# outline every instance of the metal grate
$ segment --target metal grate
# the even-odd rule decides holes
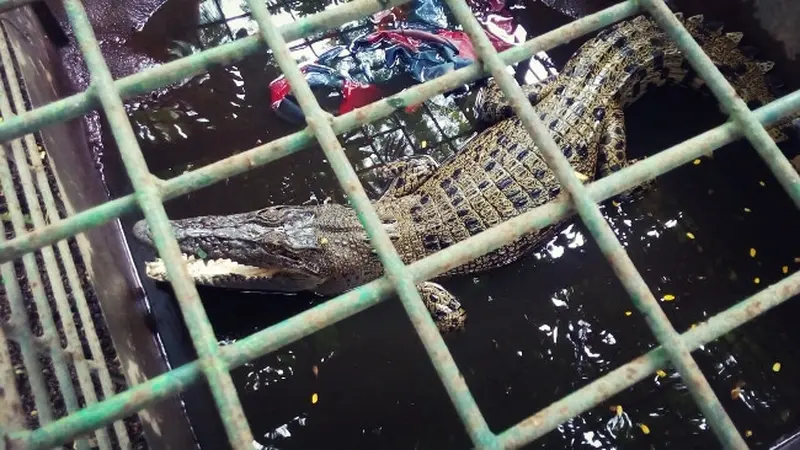
[[[641,184],[745,135],[795,202],[800,207],[800,177],[763,129],[800,108],[800,90],[751,112],[662,0],[629,0],[532,39],[500,54],[495,52],[464,0],[445,0],[472,40],[483,64],[475,64],[328,121],[302,77],[285,44],[402,3],[404,1],[357,0],[277,28],[262,0],[247,0],[260,33],[113,82],[80,0],[64,0],[66,11],[91,73],[92,85],[88,91],[9,118],[0,125],[0,140],[7,142],[54,122],[76,117],[98,107],[105,111],[136,192],[0,243],[0,263],[6,263],[115,218],[138,205],[146,216],[200,358],[195,361],[55,421],[42,420],[42,428],[3,430],[8,440],[33,448],[50,448],[140,410],[204,377],[208,380],[232,446],[239,449],[251,448],[253,439],[229,375],[229,370],[378,303],[396,290],[476,448],[517,448],[536,439],[566,421],[637,382],[669,362],[677,368],[719,440],[728,448],[747,447],[689,353],[799,293],[800,273],[795,273],[681,335],[675,331],[598,209],[597,203]],[[592,382],[497,435],[490,430],[446,346],[415,289],[415,285],[495,249],[524,234],[567,217],[576,209],[661,345],[655,349]],[[169,228],[162,202],[265,164],[309,146],[316,139],[320,143],[340,183],[356,211],[384,265],[385,276],[230,345],[219,347]],[[474,80],[486,73],[493,75],[571,198],[553,201],[412,264],[404,266],[383,229],[336,136]],[[733,120],[586,186],[582,185],[504,66],[516,62],[641,12],[650,13],[675,41]],[[306,129],[169,180],[159,180],[149,173],[122,106],[122,98],[144,93],[269,48],[290,83],[310,126]],[[18,0],[0,1],[0,9],[22,3]],[[45,324],[46,332],[54,333],[53,324]]]

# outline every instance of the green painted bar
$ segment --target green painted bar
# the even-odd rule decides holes
[[[407,270],[391,241],[345,153],[338,140],[329,120],[330,115],[322,110],[281,35],[276,31],[266,6],[259,0],[248,0],[253,17],[259,25],[259,30],[270,48],[304,114],[309,127],[314,133],[351,205],[356,210],[357,215],[380,259],[387,277],[393,284],[406,311],[453,403],[473,442],[479,444],[491,440],[493,436],[443,339],[422,300]]]
[[[29,383],[35,406],[39,414],[40,424],[47,425],[53,421],[53,411],[49,400],[47,386],[44,379],[41,363],[37,354],[35,339],[30,324],[26,308],[13,263],[2,263],[0,267],[0,277],[2,277],[4,290],[11,310],[9,320],[5,327],[10,336],[19,344],[23,364],[29,372]],[[3,221],[0,221],[0,243],[5,239],[6,228]],[[9,204],[9,209],[14,206]]]
[[[24,355],[26,363],[39,359],[39,350],[51,359],[54,373],[62,394],[67,412],[72,413],[79,409],[76,392],[71,379],[65,353],[61,348],[54,318],[49,304],[46,290],[33,253],[26,253],[22,258],[24,272],[42,329],[42,336],[37,339],[31,334],[27,315],[29,310],[25,305],[16,275],[11,275],[8,279],[4,273],[3,282],[8,281],[9,302],[12,309],[12,318],[17,332],[18,330],[30,354]],[[12,160],[25,161],[25,157],[22,153],[18,141],[12,145],[12,152],[7,153],[7,145],[0,147],[3,156],[0,160],[0,189],[4,196],[14,233],[18,235],[26,232],[26,223],[15,187],[9,164]],[[38,361],[30,366],[26,366],[29,375],[36,377],[36,386],[32,385],[36,405],[45,407],[44,415],[39,417],[42,424],[54,419],[49,403],[48,391],[39,373],[31,374],[31,371],[43,369]],[[20,183],[28,197],[36,198],[30,178],[25,178],[20,170]],[[38,211],[41,218],[38,201],[28,203],[32,216]],[[84,439],[77,441],[77,446],[82,449],[88,449],[88,442]],[[52,255],[52,248],[42,249],[42,255]],[[39,343],[45,344],[37,349]]]
[[[566,396],[498,435],[500,448],[519,448],[545,435],[566,421],[594,407],[649,376],[655,376],[655,371],[663,368],[670,360],[662,347],[658,347]],[[720,313],[684,333],[680,338],[686,347],[694,350],[713,341],[800,293],[800,272],[790,276]]]
[[[150,227],[158,253],[165,262],[170,279],[191,337],[200,359],[202,367],[232,446],[237,449],[243,450],[251,447],[253,439],[233,382],[223,362],[218,358],[219,346],[201,302],[194,283],[190,279],[177,242],[174,238],[154,179],[149,172],[124,108],[102,55],[88,18],[80,0],[65,0],[64,6],[92,79],[92,86],[100,101],[119,149],[124,164],[137,195],[137,199]]]
[[[482,72],[476,64],[438,80],[418,86],[399,95],[368,106],[334,120],[332,128],[320,115],[321,111],[308,90],[301,101],[312,128],[319,135],[337,176],[350,195],[362,221],[376,246],[389,276],[374,281],[222,349],[216,349],[218,357],[211,360],[219,368],[227,370],[303,337],[378,303],[392,291],[392,284],[398,285],[401,299],[422,339],[441,340],[413,285],[499,247],[523,233],[549,224],[573,213],[572,207],[565,200],[549,203],[406,267],[402,264],[384,233],[377,230],[374,213],[349,163],[341,152],[334,133],[389,115],[393,111],[452,88],[478,77]],[[495,438],[487,428],[475,404],[474,410],[467,409],[462,417],[475,443],[482,447],[515,447],[531,441],[545,432],[542,427],[555,423],[553,427],[597,403],[601,390],[610,384],[618,392],[643,378],[666,362],[668,352],[660,347],[554,404]],[[184,366],[35,431],[14,434],[11,438],[25,441],[37,448],[47,448],[145,407],[163,397],[179,392],[197,379],[209,360]],[[155,192],[153,177],[140,181],[147,185],[146,195],[136,188],[150,225],[166,219],[158,194],[170,198],[195,190],[236,174],[294,152],[313,142],[311,131],[305,130],[282,139],[278,144],[274,142],[239,155],[205,167],[165,182],[161,192]],[[710,147],[719,147],[742,136],[735,125],[728,123],[673,147],[610,176],[588,185],[578,198],[578,208],[585,217],[585,207],[596,212],[596,205],[589,201],[601,201],[666,172],[708,151]],[[709,320],[708,324],[679,336],[673,331],[673,345],[694,348],[716,338],[800,292],[800,275],[795,274]],[[134,196],[128,196],[96,207],[50,226],[0,245],[0,261],[17,257],[26,252],[54,242],[110,220],[135,207]],[[637,2],[631,1],[613,7],[534,39],[522,46],[503,53],[500,59],[491,47],[483,46],[481,54],[488,55],[495,74],[501,62],[508,64],[511,58],[525,59],[523,53],[533,49],[535,45],[557,45],[565,39],[571,39],[620,19],[611,16],[608,11],[635,13]],[[743,121],[752,125],[754,116],[759,122],[772,123],[800,107],[800,90],[758,110]],[[263,33],[285,53],[281,56],[285,73],[298,70],[286,49],[285,43],[279,34],[264,26],[271,21],[264,5],[256,4],[254,8]],[[107,113],[121,100],[111,79],[103,79],[101,97]],[[472,26],[473,43],[485,38],[472,17],[463,13],[469,8],[461,0],[451,0],[454,9],[461,8],[461,22]],[[85,92],[83,98],[73,98],[71,108],[98,104]],[[160,256],[165,257],[163,247],[175,242],[167,233],[156,240]],[[307,90],[308,86],[295,72],[290,80],[294,89]],[[46,111],[52,104],[30,113],[28,120],[43,109],[55,121],[64,119],[56,110]],[[459,401],[465,399],[463,392],[449,392],[460,413]],[[570,173],[562,171],[560,180],[568,185],[577,181]],[[105,69],[104,62],[91,53],[95,48],[83,49],[88,61],[92,57]],[[130,175],[149,175],[143,161]],[[155,70],[139,74],[142,83],[157,83],[147,76]],[[4,133],[19,132],[20,128],[12,129],[1,124],[0,139]],[[451,373],[438,371],[446,386]],[[439,370],[437,358],[443,355],[431,352],[432,360]],[[500,81],[501,87],[515,89],[520,87]],[[639,378],[632,380],[625,378],[633,370]],[[258,38],[253,38],[254,50],[261,48]],[[70,233],[62,235],[59,227],[69,227]],[[142,157],[134,141],[135,152],[128,155]],[[33,125],[19,121],[16,127]],[[422,324],[414,319],[422,312]],[[153,204],[161,211],[147,210]],[[445,355],[449,357],[446,346],[441,342]],[[520,102],[513,95],[516,110]],[[121,90],[122,79],[115,85]],[[771,149],[767,148],[764,153],[770,156]],[[95,45],[93,37],[87,45]],[[68,5],[78,0],[67,0]],[[646,294],[652,297],[645,285]],[[130,128],[125,117],[125,125]]]
[[[34,228],[45,226],[45,217],[37,197],[37,191],[31,170],[37,174],[37,178],[47,184],[46,175],[42,169],[36,142],[32,135],[27,135],[22,139],[13,140],[5,146],[6,159],[14,162],[25,203],[28,207],[30,219]],[[58,340],[54,338],[50,344],[54,346],[52,353],[80,353],[81,344],[64,283],[62,273],[57,263],[55,249],[50,246],[43,247],[40,253],[46,277],[49,282],[51,293],[66,341],[66,348],[62,349],[56,344]],[[98,402],[90,372],[84,359],[72,360],[79,388],[87,404]],[[11,85],[16,79],[6,41],[0,39],[0,58],[6,76],[5,80],[0,80],[0,92],[13,92]],[[50,333],[53,337],[58,335],[52,309],[46,301],[46,310],[37,309],[38,317],[47,316],[43,320],[43,325],[52,322],[53,327]],[[111,444],[107,431],[99,428],[96,435],[98,445],[102,449],[111,449]],[[0,98],[0,116],[10,116],[13,111],[9,96],[3,95]],[[62,391],[76,399],[73,412],[79,408],[75,387],[71,382],[66,386],[60,386]],[[53,364],[57,370],[69,373],[67,358],[53,358]],[[15,108],[20,110],[24,108],[21,95],[15,101]],[[27,159],[38,162],[32,166],[28,164]],[[87,442],[78,445],[88,448]],[[50,195],[49,187],[44,190]],[[62,246],[66,246],[66,242],[61,241]],[[27,154],[23,146],[28,148]]]
[[[644,316],[647,323],[686,383],[698,406],[709,421],[711,427],[726,448],[746,448],[743,438],[739,434],[710,385],[648,287],[594,201],[588,195],[587,190],[575,175],[570,164],[512,76],[508,73],[469,7],[463,0],[445,0],[452,12],[469,36],[484,66],[488,68],[528,132],[541,151],[544,158],[563,188],[573,200],[578,213],[633,301],[635,306]]]
[[[258,36],[252,36],[224,44],[123,78],[114,82],[119,95],[124,99],[147,93],[200,74],[213,67],[229,65],[266,48]],[[14,117],[7,118],[0,125],[0,143],[38,130],[46,125],[79,117],[100,106],[98,102],[91,92],[87,91],[48,104]],[[288,41],[306,37],[312,34],[334,29],[365,14],[372,14],[379,11],[383,8],[401,5],[410,0],[354,0],[308,17],[302,18],[280,27],[280,31]]]
[[[181,392],[200,379],[200,364],[195,361],[133,387],[128,390],[37,430],[14,433],[10,438],[26,443],[29,448],[38,449],[51,448],[68,441],[74,436],[119,419],[151,405],[166,397]],[[380,302],[379,297],[388,295],[391,291],[391,284],[383,277],[222,348],[222,356],[231,370],[261,356],[305,337],[329,325],[352,315]],[[800,273],[796,273],[720,313],[682,335],[681,339],[692,349],[705,345],[800,293]],[[583,388],[548,407],[546,411],[556,411],[561,423],[593,406],[589,393],[594,392],[594,398],[601,402],[604,389],[609,389],[608,397],[629,387],[668,362],[667,357],[660,346],[643,356],[607,374]],[[550,423],[540,422],[529,418],[499,435],[500,443],[515,444],[502,447],[511,448],[529,442],[551,430],[538,427],[551,427]],[[420,273],[420,261],[408,266],[410,270]],[[628,379],[628,373],[637,374],[635,379]],[[569,412],[560,410],[565,406],[569,408]],[[449,251],[451,247],[436,254]]]
[[[697,73],[702,77],[716,98],[734,121],[740,126],[744,134],[793,200],[796,206],[800,209],[800,175],[790,162],[782,153],[775,143],[744,102],[702,49],[672,13],[662,0],[644,0],[643,4],[665,31],[671,36]]]
[[[80,316],[81,324],[93,358],[91,362],[83,359],[74,362],[85,391],[84,396],[88,402],[97,402],[90,378],[88,384],[83,380],[87,375],[81,375],[91,363],[96,363],[97,367],[92,367],[100,382],[104,398],[114,394],[114,390],[109,372],[94,325],[84,291],[69,245],[66,241],[59,241],[56,246],[62,262],[69,287]],[[12,116],[11,104],[17,112],[25,110],[24,96],[12,70],[11,55],[5,41],[0,40],[0,54],[5,64],[6,78],[10,95],[8,99],[0,98],[2,116],[8,117]],[[48,222],[52,223],[59,219],[59,212],[45,172],[41,166],[34,164],[33,169],[38,190],[42,197]],[[65,298],[63,302],[59,301],[59,314],[65,327],[71,329],[76,326],[71,313],[66,313],[71,309]],[[39,157],[38,148],[33,135],[27,135],[22,138],[28,151],[27,156],[29,161],[37,161]],[[113,424],[120,447],[125,448],[130,442],[123,422],[119,421]],[[42,166],[49,165],[52,172],[55,173],[51,158],[45,158],[40,162]],[[70,346],[78,352],[81,345],[74,337]],[[50,276],[50,283],[58,285],[63,284],[62,278],[55,282]],[[34,223],[36,228],[43,227],[45,222]],[[59,195],[62,190],[57,180]],[[98,430],[98,434],[105,433],[105,430]],[[28,172],[27,164],[22,168]],[[13,103],[6,106],[9,99]],[[27,199],[29,204],[35,200]],[[17,170],[22,171],[18,164]],[[47,258],[44,254],[47,265]]]
[[[314,142],[312,134],[306,129],[181,175],[165,182],[163,195],[164,199],[170,199],[210,185],[306,148]],[[128,195],[79,213],[71,217],[19,237],[0,245],[0,262],[14,259],[27,252],[69,237],[102,224],[136,208],[134,195]],[[478,65],[470,65],[429,82],[415,86],[395,95],[350,112],[334,119],[333,126],[337,134],[352,130],[363,124],[387,117],[398,109],[415,104],[473,81],[485,73]],[[573,39],[623,19],[635,13],[636,9],[629,4],[619,4],[593,14],[532,39],[520,46],[501,53],[505,64],[512,64],[526,59],[538,52],[548,50],[558,45],[561,39]]]

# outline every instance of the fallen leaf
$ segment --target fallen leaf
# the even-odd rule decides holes
[[[698,165],[701,164],[701,160],[699,159],[695,159],[693,162],[694,165]]]
[[[619,207],[620,205],[620,203],[614,200],[612,200],[612,205],[615,207]]]
[[[421,148],[425,149],[427,146],[427,141],[425,140],[424,139],[421,143]]]
[[[781,363],[779,362],[775,362],[772,367],[773,372],[779,372],[781,369]]]
[[[663,378],[667,377],[667,373],[664,371],[660,369],[656,371],[657,376],[661,378]]]
[[[671,294],[666,294],[661,298],[665,301],[671,301],[675,300],[675,296]]]
[[[760,279],[759,277],[755,277],[753,281],[754,281],[755,284],[759,284],[760,283]]]
[[[751,209],[746,207],[744,209],[745,212],[750,213],[751,211]]]
[[[745,437],[749,437],[748,438],[752,436],[753,434],[754,433],[750,430],[746,430],[745,433]]]
[[[318,395],[317,393],[313,393],[311,397],[311,402],[312,404],[316,404],[318,401]]]
[[[782,272],[783,274],[787,274],[789,269],[787,265],[786,267],[785,264],[782,268]]]
[[[755,257],[757,252],[755,248],[751,248],[749,253],[751,257]]]
[[[695,235],[693,233],[689,232],[687,232],[686,235],[688,238],[693,240],[695,239]]]
[[[735,387],[735,388],[731,390],[730,395],[731,399],[734,400],[738,400],[741,395],[741,388],[739,387]]]
[[[630,316],[632,315],[632,311],[626,311],[624,312],[625,316]]]
[[[646,435],[650,434],[650,430],[648,426],[646,424],[640,423],[638,425],[642,432]]]
[[[759,184],[763,187],[766,185],[764,181],[759,181]]]

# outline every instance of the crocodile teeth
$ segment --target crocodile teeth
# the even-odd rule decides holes
[[[266,278],[270,278],[278,272],[278,269],[272,268],[265,268],[240,264],[230,259],[221,259],[209,260],[197,259],[195,256],[183,254],[183,258],[187,265],[187,269],[192,279],[197,283],[213,284],[214,279],[220,277],[240,276],[245,279]],[[145,268],[147,276],[157,281],[165,282],[169,280],[165,264],[162,259],[158,258],[153,261],[146,263]]]
[[[726,37],[735,44],[739,44],[743,37],[743,33],[741,32],[730,32],[725,34]]]

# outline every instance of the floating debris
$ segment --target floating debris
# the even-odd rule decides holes
[[[659,378],[663,378],[667,377],[667,373],[664,371],[660,369],[656,371],[656,373]]]
[[[612,200],[612,205],[615,207],[619,207],[620,205],[620,203],[615,200]]]
[[[689,232],[687,232],[686,235],[689,239],[693,240],[695,239],[695,235],[693,233]]]
[[[698,158],[699,159],[695,159],[693,162],[694,165],[698,165],[701,164],[701,160]]]
[[[421,142],[421,148],[424,149],[427,147],[427,142],[428,141],[424,140],[422,141]]]
[[[632,315],[632,311],[626,311],[624,312],[625,316],[630,316]]]
[[[662,298],[663,301],[671,301],[675,300],[675,296],[671,294],[665,294]]]
[[[745,433],[745,437],[749,437],[748,438],[752,436],[753,434],[754,433],[750,430],[746,430]]]
[[[741,388],[737,386],[738,387],[733,388],[730,393],[730,396],[732,400],[738,400],[740,397],[742,392]]]
[[[781,363],[779,362],[775,362],[772,367],[772,371],[777,373],[778,372],[781,370]]]
[[[784,265],[783,267],[782,265],[782,273],[784,274],[788,274],[788,270],[789,270],[788,266]]]
[[[749,253],[751,257],[755,257],[757,253],[757,252],[755,248],[750,248],[750,249]]]
[[[766,185],[764,181],[759,181],[759,184],[763,187],[767,186]]]
[[[743,212],[750,213],[751,211],[751,209],[746,207],[742,209],[745,211]]]
[[[316,404],[317,403],[319,398],[317,393],[313,393],[311,397],[311,402],[312,404]]]
[[[646,435],[650,434],[650,430],[648,426],[645,424],[641,423],[637,425],[645,435]]]
[[[760,279],[759,277],[755,277],[753,281],[754,281],[755,284],[759,284],[761,280]]]
[[[312,368],[312,372],[316,378],[318,376],[319,370],[317,365],[313,365]]]

